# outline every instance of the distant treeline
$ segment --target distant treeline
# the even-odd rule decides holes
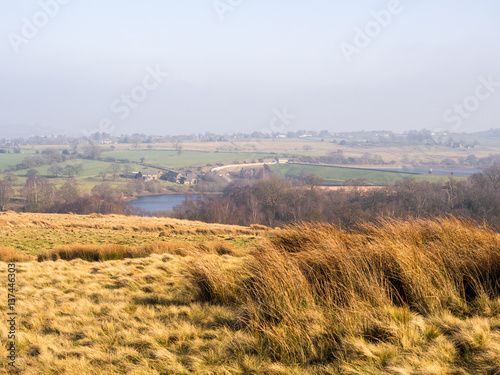
[[[24,205],[20,210],[31,212],[60,213],[91,214],[89,213],[112,214],[143,214],[141,210],[132,208],[127,202],[125,197],[144,192],[155,194],[165,192],[159,181],[151,181],[145,182],[136,179],[128,181],[124,186],[116,187],[106,181],[93,187],[90,193],[84,192],[80,190],[76,180],[72,178],[67,179],[65,183],[59,188],[50,183],[48,179],[38,176],[34,176],[27,179],[25,186],[19,191],[24,200]],[[2,189],[0,185],[0,198]]]
[[[500,166],[493,166],[464,180],[452,178],[440,183],[420,182],[413,179],[405,179],[392,186],[370,189],[355,181],[346,182],[346,186],[337,190],[324,190],[319,187],[322,180],[312,175],[306,176],[300,181],[285,179],[265,173],[263,179],[251,180],[241,180],[229,184],[219,196],[202,196],[195,200],[188,200],[173,211],[164,213],[175,218],[216,223],[244,225],[261,224],[273,227],[304,221],[327,222],[343,228],[353,228],[360,222],[375,222],[382,218],[424,218],[451,215],[487,224],[498,230],[500,226]],[[17,195],[7,179],[0,180],[0,209],[4,210],[9,201],[18,200],[19,211],[86,214],[94,213],[109,214],[141,214],[129,206],[123,197],[146,191],[153,193],[161,193],[161,185],[157,181],[143,182],[139,180],[130,180],[122,188],[115,188],[109,183],[98,184],[89,192],[81,192],[74,177],[69,179],[58,189],[44,177],[30,176]]]
[[[396,161],[392,160],[388,162],[383,160],[383,158],[379,155],[366,152],[359,156],[352,156],[346,157],[341,149],[337,151],[332,152],[325,156],[314,156],[302,155],[298,156],[292,155],[288,155],[291,160],[298,162],[314,164],[355,165],[377,165],[396,164]],[[500,154],[493,154],[483,157],[478,157],[473,154],[471,154],[466,157],[452,158],[447,157],[438,162],[434,160],[428,161],[404,160],[403,157],[403,162],[416,167],[432,167],[439,166],[449,168],[460,168],[467,167],[483,169],[491,167],[500,164]]]
[[[21,211],[34,212],[57,213],[64,213],[87,214],[93,213],[110,214],[119,214],[128,213],[127,206],[122,197],[122,193],[119,189],[113,188],[111,184],[105,183],[95,186],[91,191],[91,193],[81,192],[75,179],[70,178],[58,189],[45,178],[36,176],[28,177],[26,184],[20,192],[25,201]]]
[[[73,137],[61,135],[55,136],[41,136],[19,137],[8,139],[4,138],[0,139],[0,147],[15,147],[33,145],[65,145],[86,144],[90,142],[106,144],[136,144],[167,143],[189,141],[214,142],[227,142],[233,139],[270,139],[274,138],[303,139],[314,138],[323,140],[330,138],[338,138],[341,145],[356,147],[372,146],[376,144],[382,144],[387,146],[396,145],[440,145],[453,147],[454,143],[461,144],[465,147],[479,145],[479,142],[474,140],[467,143],[459,139],[453,139],[445,132],[437,134],[426,129],[413,130],[400,134],[385,130],[371,131],[333,132],[326,130],[303,130],[282,132],[256,131],[249,133],[238,132],[230,134],[218,134],[209,132],[194,134],[154,136],[141,133],[136,133],[129,135],[113,136],[109,134],[98,132],[81,137]],[[469,135],[481,137],[500,137],[500,129],[490,129],[490,131],[471,133]],[[336,139],[331,142],[337,143]]]
[[[189,200],[177,207],[171,215],[180,219],[197,220],[214,223],[235,224],[241,225],[260,224],[271,226],[281,226],[292,222],[307,221],[330,222],[342,228],[351,228],[361,221],[376,221],[382,217],[403,218],[419,218],[451,215],[486,223],[496,228],[500,228],[500,166],[494,166],[465,180],[450,178],[444,183],[419,182],[413,179],[405,179],[392,186],[376,189],[368,189],[361,187],[347,187],[334,191],[325,191],[317,187],[318,180],[310,177],[299,183],[273,176],[261,180],[231,183],[225,190],[222,196],[206,196],[196,200]]]
[[[77,181],[72,177],[67,178],[63,185],[59,188],[52,184],[50,179],[35,174],[29,175],[24,186],[16,190],[13,186],[18,177],[11,173],[7,173],[0,181],[0,212],[15,205],[17,210],[28,212],[88,214],[92,213],[109,214],[143,214],[141,210],[132,208],[126,201],[126,197],[131,197],[137,194],[147,193],[156,194],[166,192],[164,188],[159,181],[144,181],[140,179],[131,179],[117,187],[108,182],[95,185],[90,192],[82,192],[79,187]],[[65,167],[74,167],[69,164]]]

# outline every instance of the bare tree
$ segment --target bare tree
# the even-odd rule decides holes
[[[70,141],[70,145],[72,152],[74,155],[78,154],[79,139],[74,139]]]
[[[132,135],[131,141],[133,145],[134,149],[137,149],[138,145],[139,144],[141,140],[139,136],[138,135],[134,135],[133,137]]]
[[[61,187],[57,193],[58,198],[62,200],[64,203],[68,203],[76,201],[80,196],[80,190],[76,181],[74,178],[69,178]]]
[[[11,172],[9,172],[5,174],[4,179],[12,184],[14,184],[18,181],[18,177],[13,173]]]
[[[48,170],[53,176],[57,178],[57,177],[63,173],[64,169],[65,168],[58,163],[55,163],[51,165]]]
[[[89,142],[87,146],[86,145],[85,154],[84,152],[85,157],[90,159],[95,160],[99,158],[101,153],[101,150],[98,144],[96,144],[93,140],[89,140]]]
[[[10,182],[4,180],[0,180],[0,211],[4,211],[5,207],[9,202],[14,195],[14,190],[11,185]]]
[[[38,170],[34,169],[29,169],[26,174],[26,175],[29,179],[29,177],[37,176],[39,174]]]
[[[104,181],[108,173],[107,170],[102,170],[104,171],[100,171],[98,174],[99,177],[103,179],[103,181]]]
[[[129,164],[125,164],[123,167],[123,172],[125,176],[126,179],[128,179],[132,173],[133,171],[133,167]]]
[[[93,195],[94,194],[100,195],[103,199],[110,200],[115,200],[120,198],[121,194],[121,192],[117,189],[113,188],[113,186],[109,183],[107,182],[102,184],[94,186],[91,191]]]
[[[182,140],[180,137],[176,137],[173,142],[173,146],[176,151],[178,156],[180,156],[181,155],[183,151]]]
[[[496,165],[491,167],[484,170],[484,173],[489,180],[490,180],[493,185],[494,188],[497,189],[500,187],[500,165]]]
[[[304,184],[309,186],[312,191],[313,189],[314,191],[315,187],[320,186],[324,184],[324,179],[323,179],[320,177],[311,173],[309,174],[308,174],[304,177],[303,182]]]
[[[83,171],[84,166],[83,165],[82,163],[79,163],[74,165],[74,171],[76,176],[80,176]]]
[[[122,169],[121,165],[118,163],[112,163],[108,168],[109,173],[112,175],[113,181],[115,181],[119,174],[121,169]]]
[[[67,176],[69,177],[73,176],[75,174],[75,170],[74,165],[68,164],[66,166],[65,164],[64,170],[65,174],[69,175]]]
[[[25,185],[22,190],[24,196],[28,205],[34,205],[35,210],[41,206],[50,206],[53,202],[54,198],[55,190],[54,186],[48,182],[46,178],[35,176],[33,176],[28,178]]]
[[[264,213],[266,214],[267,224],[272,227],[277,217],[279,206],[284,203],[285,193],[290,186],[290,185],[286,180],[273,176],[257,182],[255,191],[257,199],[261,202]]]

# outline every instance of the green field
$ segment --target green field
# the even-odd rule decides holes
[[[189,167],[195,167],[212,166],[258,159],[268,154],[248,153],[238,153],[192,151],[186,151],[179,155],[173,150],[119,150],[101,153],[101,158],[112,158],[116,160],[128,159],[134,171],[152,169],[141,164],[141,159],[144,158],[144,164],[152,165],[166,169],[177,169]],[[107,169],[114,161],[108,161],[81,159],[72,159],[60,164],[64,166],[70,164],[83,164],[83,169],[80,175],[75,177],[82,190],[90,191],[96,185],[105,181],[98,177],[98,173]],[[0,154],[0,167],[3,173],[8,168],[22,162],[25,157],[34,155],[36,151],[24,148],[21,154]],[[67,177],[65,174],[55,177],[49,172],[50,165],[45,165],[34,169],[38,171],[39,175],[50,178],[50,182],[59,187],[64,183]],[[13,172],[18,178],[14,185],[17,189],[25,185],[27,177],[27,169]],[[121,178],[111,182],[117,186],[126,183],[125,179]],[[161,181],[162,185],[169,187],[177,185],[166,181]],[[111,175],[107,174],[106,183],[111,181]]]
[[[323,166],[315,166],[286,164],[279,164],[269,166],[273,172],[283,177],[297,178],[309,174],[313,174],[323,179],[326,186],[339,186],[344,184],[345,180],[352,179],[365,179],[368,186],[378,186],[391,185],[398,181],[407,178],[414,178],[421,181],[425,181],[436,182],[446,180],[447,176],[425,175],[420,175],[392,172],[388,172],[373,170],[350,168]]]
[[[23,153],[16,154],[10,153],[12,154],[2,153],[4,154],[0,154],[0,168],[2,172],[9,167],[21,163],[24,158],[28,156],[33,156],[33,154],[29,154]]]
[[[332,138],[323,139],[312,137],[305,139],[235,139],[218,142],[183,142],[183,151],[179,156],[172,145],[167,143],[139,144],[136,150],[132,144],[101,145],[101,160],[106,159],[110,161],[99,161],[84,159],[74,159],[62,164],[83,164],[83,170],[77,180],[82,189],[87,190],[104,181],[97,176],[99,172],[107,169],[114,160],[129,160],[134,171],[147,169],[146,164],[165,169],[178,169],[189,168],[201,176],[215,166],[237,164],[275,157],[291,158],[295,155],[318,156],[326,156],[333,152],[342,151],[346,157],[359,157],[366,153],[379,156],[387,162],[393,161],[395,165],[404,165],[411,161],[424,162],[437,165],[445,158],[454,159],[456,163],[460,163],[460,159],[472,155],[483,157],[500,152],[498,137],[452,134],[453,139],[460,140],[466,144],[477,140],[482,145],[475,149],[457,149],[441,146],[426,147],[422,146],[393,146],[381,144],[374,145],[364,144],[362,140],[350,139],[348,145],[340,145],[338,138],[334,144]],[[343,185],[346,179],[365,179],[368,185],[390,185],[404,178],[414,178],[418,180],[434,181],[447,180],[446,176],[415,175],[362,169],[325,167],[319,166],[277,165],[271,167],[274,172],[284,177],[298,177],[311,173],[324,179],[326,185],[333,186]],[[18,164],[27,156],[33,156],[49,148],[56,149],[60,151],[69,149],[69,145],[49,146],[20,146],[21,153],[14,153],[14,148],[9,148],[10,154],[0,154],[0,172]],[[59,187],[64,183],[65,177],[54,178],[49,171],[49,165],[36,168],[41,176],[49,177],[54,184]],[[14,184],[17,189],[26,183],[26,169],[14,172],[19,178]],[[125,179],[119,179],[112,184],[125,184]],[[111,181],[109,174],[106,181]]]
[[[83,164],[83,169],[80,176],[76,176],[79,186],[85,190],[89,190],[98,183],[103,182],[103,179],[97,177],[99,172],[107,169],[111,163],[107,162],[83,159],[74,159],[60,164],[64,167],[66,165]],[[63,184],[66,179],[66,175],[55,177],[49,172],[50,165],[45,165],[37,168],[32,168],[39,172],[39,175],[50,178],[50,182],[59,187]],[[14,186],[19,187],[24,186],[27,178],[26,176],[27,170],[21,170],[13,172],[18,178]],[[130,164],[136,170],[141,170],[146,168],[136,164]],[[108,175],[106,181],[110,180],[112,176]],[[0,160],[3,160],[3,155],[0,155]],[[24,154],[19,162],[27,155]]]
[[[141,158],[144,158],[144,163],[161,166],[165,168],[182,168],[194,166],[202,166],[209,164],[226,163],[236,161],[249,160],[265,156],[265,154],[250,153],[222,152],[185,151],[179,156],[175,150],[131,150],[127,151],[118,151],[102,153],[101,158],[127,159],[133,162],[140,162]]]

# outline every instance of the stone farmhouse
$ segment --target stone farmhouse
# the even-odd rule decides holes
[[[157,180],[161,178],[164,172],[160,171],[139,171],[135,176],[135,178],[141,178],[144,182],[151,181]]]

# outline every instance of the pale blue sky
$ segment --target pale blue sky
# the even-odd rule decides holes
[[[149,0],[140,2],[128,0],[71,0],[44,17],[42,4],[58,0],[0,0],[0,137],[51,130],[76,134],[97,129],[102,119],[111,120],[114,134],[141,132],[155,134],[250,132],[268,129],[274,110],[284,108],[295,116],[285,130],[309,129],[339,131],[369,129],[388,129],[398,131],[424,128],[469,131],[500,127],[500,87],[493,87],[487,99],[469,101],[470,111],[461,114],[452,107],[475,95],[480,76],[500,82],[500,2],[493,0],[399,0],[399,10],[381,30],[348,62],[341,49],[342,42],[355,47],[356,28],[365,29],[369,22],[377,22],[373,13],[387,10],[391,1],[287,0]],[[123,115],[123,95],[140,88],[149,68],[158,67],[170,75]],[[213,6],[219,4],[238,4],[221,19]],[[25,33],[25,19],[35,24],[36,37]]]

